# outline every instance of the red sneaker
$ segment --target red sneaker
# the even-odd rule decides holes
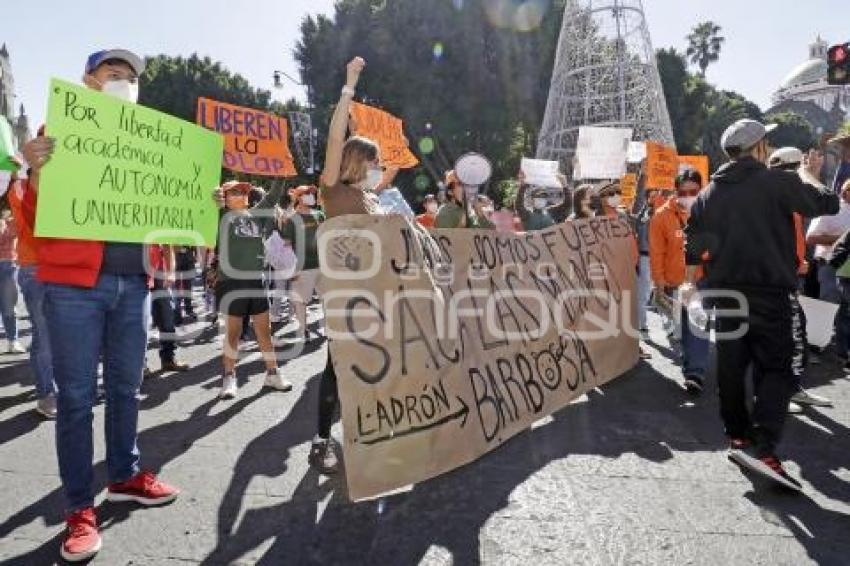
[[[108,486],[107,499],[114,502],[134,501],[146,506],[162,505],[170,502],[177,498],[180,491],[176,488],[158,480],[155,474],[144,470],[125,482],[113,483]]]
[[[86,561],[96,555],[101,548],[102,541],[97,528],[97,521],[94,508],[88,507],[71,514],[66,518],[67,528],[67,535],[60,549],[60,555],[65,561],[72,562]]]

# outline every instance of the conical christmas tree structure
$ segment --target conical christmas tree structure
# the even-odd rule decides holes
[[[545,115],[539,138],[537,157],[544,159],[557,159],[570,172],[580,126],[628,127],[634,130],[634,139],[640,141],[651,140],[674,146],[672,129],[641,0],[567,0]]]

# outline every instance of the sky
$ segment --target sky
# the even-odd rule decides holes
[[[123,46],[141,54],[190,55],[193,51],[220,61],[232,71],[242,74],[256,87],[272,90],[276,99],[306,98],[303,88],[286,81],[282,90],[273,89],[272,73],[279,69],[299,80],[298,70],[292,53],[299,36],[299,24],[307,14],[332,14],[335,0],[147,0],[138,3],[125,0],[75,0],[73,10],[58,0],[30,1],[13,0],[12,6],[4,6],[4,16],[16,25],[4,25],[0,31],[0,41],[8,44],[19,103],[23,101],[34,127],[44,120],[48,79],[52,76],[79,81],[86,56],[99,48]],[[685,36],[696,23],[709,19],[721,25],[726,40],[720,62],[709,68],[708,79],[721,88],[740,92],[766,109],[773,91],[793,67],[807,59],[808,46],[819,34],[832,44],[850,40],[850,21],[839,12],[845,0],[643,0],[654,48],[674,46],[683,52],[686,46]],[[459,0],[387,0],[385,1],[454,2]]]

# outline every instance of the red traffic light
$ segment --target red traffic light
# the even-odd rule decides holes
[[[833,64],[842,64],[850,57],[850,53],[847,51],[850,50],[850,45],[845,44],[843,45],[837,45],[830,48],[828,52],[828,61]]]

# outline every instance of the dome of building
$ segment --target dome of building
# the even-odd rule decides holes
[[[820,59],[812,59],[799,65],[787,75],[780,85],[780,89],[790,89],[796,87],[818,82],[826,80],[828,67],[826,60]]]

